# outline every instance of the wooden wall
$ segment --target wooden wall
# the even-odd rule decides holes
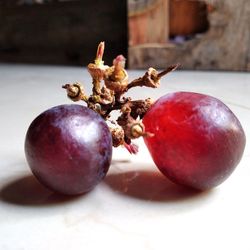
[[[151,43],[165,43],[168,41],[169,29],[169,15],[168,0],[142,0],[138,1],[134,0],[128,0],[128,12],[129,34],[129,46],[132,46],[140,44]]]
[[[172,30],[183,29],[179,25],[180,17],[174,19],[173,6],[185,1],[192,4],[198,1],[192,0],[109,0],[104,1],[98,0],[94,1],[90,0],[65,2],[52,1],[52,3],[41,5],[14,5],[15,0],[0,0],[0,62],[17,62],[40,63],[85,65],[94,58],[97,43],[102,40],[106,40],[105,62],[110,63],[117,54],[124,54],[127,58],[128,40],[130,45],[128,55],[130,68],[146,68],[150,66],[163,68],[172,63],[180,62],[183,69],[214,70],[229,70],[250,71],[250,0],[203,0],[203,8],[205,2],[208,6],[207,19],[208,17],[207,31],[196,35],[181,43],[168,42],[169,35],[176,35]],[[127,19],[127,1],[141,3],[145,8],[138,7],[129,12],[129,22]],[[184,19],[186,24],[190,21],[197,23],[196,16],[188,11],[184,11]],[[178,6],[178,15],[182,11]],[[128,36],[128,28],[129,23],[130,38]],[[137,17],[142,17],[142,22]],[[199,33],[200,28],[196,27]]]
[[[190,39],[185,40],[182,42],[171,42],[163,44],[152,44],[148,43],[134,45],[129,47],[129,64],[130,68],[145,68],[152,66],[160,68],[164,68],[168,65],[178,62],[182,64],[181,69],[215,70],[250,71],[250,0],[202,0],[207,5],[208,31],[195,35]],[[183,2],[184,0],[169,0],[172,2]],[[196,2],[193,0],[185,0],[187,2]],[[170,8],[170,24],[172,16]],[[185,15],[190,15],[189,10]]]

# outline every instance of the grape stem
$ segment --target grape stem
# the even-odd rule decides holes
[[[138,147],[132,143],[132,140],[144,136],[154,136],[150,133],[145,131],[145,128],[141,120],[154,102],[150,97],[144,100],[133,100],[129,97],[124,97],[124,94],[130,89],[136,87],[145,87],[156,88],[160,86],[160,79],[167,74],[177,69],[181,65],[177,64],[172,65],[160,72],[151,67],[147,70],[143,76],[136,79],[129,83],[128,80],[128,74],[125,68],[125,63],[126,59],[121,55],[117,56],[113,61],[113,65],[111,66],[105,65],[102,59],[105,45],[102,41],[98,46],[96,56],[94,63],[88,64],[88,71],[92,78],[92,95],[87,96],[81,83],[69,83],[62,86],[67,92],[67,96],[73,101],[84,101],[88,107],[98,113],[107,121],[109,121],[111,112],[118,109],[121,113],[115,122],[111,121],[114,126],[109,126],[113,141],[113,146],[116,147],[123,145],[129,152],[133,154],[138,152]]]

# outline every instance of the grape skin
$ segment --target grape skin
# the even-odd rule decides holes
[[[150,152],[155,163],[161,172],[175,183],[203,190],[217,186],[229,177],[241,159],[245,146],[246,138],[242,127],[238,119],[226,105],[216,98],[202,94],[187,92],[176,92],[162,97],[155,103],[145,116],[143,120],[146,131],[154,134],[154,136],[143,138]]]
[[[40,114],[31,124],[27,132],[25,142],[25,152],[27,161],[33,173],[42,184],[54,191],[69,195],[74,195],[88,192],[98,184],[105,176],[109,168],[112,155],[112,139],[108,128],[104,120],[95,112],[83,106],[74,104],[70,105],[62,105],[54,107]]]

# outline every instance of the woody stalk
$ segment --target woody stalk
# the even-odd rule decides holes
[[[132,143],[132,140],[143,136],[154,136],[146,131],[145,130],[142,119],[154,101],[150,98],[143,100],[133,100],[129,97],[125,97],[124,94],[130,89],[136,87],[146,87],[155,88],[159,87],[161,77],[174,70],[179,66],[177,64],[169,67],[165,71],[159,72],[151,67],[147,71],[143,76],[130,82],[129,83],[128,74],[125,68],[125,63],[126,59],[121,55],[118,55],[113,61],[113,66],[104,65],[103,57],[105,45],[104,42],[100,42],[97,49],[96,57],[93,63],[88,64],[87,68],[92,78],[92,95],[87,96],[81,83],[70,83],[63,85],[67,92],[67,96],[73,101],[84,101],[88,107],[99,114],[108,122],[110,130],[112,136],[113,146],[116,147],[123,145],[132,154],[138,153],[138,147]],[[110,113],[115,110],[119,110],[121,113],[115,121],[111,120]]]

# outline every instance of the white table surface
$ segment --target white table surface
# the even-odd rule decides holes
[[[113,150],[113,161],[108,176],[91,193],[75,198],[67,198],[56,195],[42,187],[32,175],[26,162],[23,147],[26,130],[31,122],[37,115],[50,107],[65,103],[72,103],[67,97],[61,85],[68,82],[80,81],[85,84],[85,88],[90,94],[91,84],[86,69],[77,67],[36,66],[22,65],[0,64],[0,204],[0,250],[18,249],[27,250],[40,250],[99,249],[118,250],[185,249],[199,250],[224,249],[250,250],[250,153],[249,149],[250,131],[250,73],[228,73],[180,71],[172,73],[164,78],[159,89],[138,88],[130,91],[133,98],[159,97],[165,93],[184,90],[210,94],[220,99],[228,105],[238,117],[244,128],[247,138],[247,144],[243,158],[235,171],[226,182],[213,190],[201,193],[193,193],[171,183],[157,171],[142,140],[137,141],[141,149],[137,156],[130,156],[125,149]],[[141,76],[144,71],[129,71],[131,78]]]

